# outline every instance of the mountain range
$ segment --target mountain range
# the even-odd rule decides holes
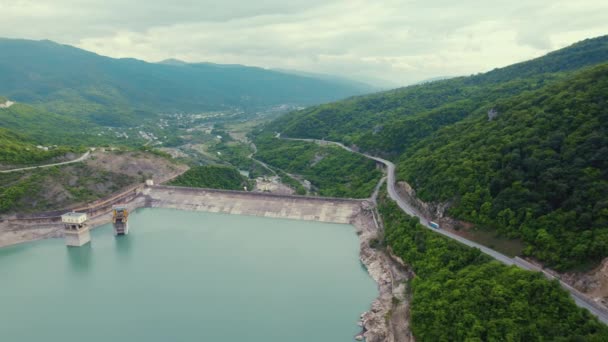
[[[55,113],[80,118],[102,125],[117,126],[134,124],[139,119],[149,117],[159,113],[176,112],[193,113],[212,110],[239,109],[247,110],[286,104],[306,106],[326,102],[369,92],[372,88],[362,83],[299,75],[240,65],[221,65],[209,63],[185,63],[176,60],[154,63],[128,58],[118,59],[106,57],[80,49],[46,40],[40,41],[9,39],[0,39],[0,95]]]

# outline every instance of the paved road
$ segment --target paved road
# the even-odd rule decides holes
[[[544,270],[520,258],[511,258],[494,250],[445,230],[432,228],[428,219],[399,195],[396,189],[395,166],[392,162],[384,159],[355,151],[341,143],[329,141],[313,139],[303,139],[281,138],[287,140],[306,141],[324,145],[330,144],[338,146],[348,151],[360,154],[368,158],[384,164],[387,170],[387,187],[389,196],[396,202],[403,211],[412,216],[418,217],[422,225],[431,230],[468,246],[480,249],[484,253],[507,265],[515,265],[526,270],[537,271],[541,272],[550,279],[555,279],[555,277]],[[565,290],[569,291],[576,304],[580,307],[585,308],[595,315],[603,323],[608,324],[608,311],[580,292],[559,279],[560,284]]]
[[[62,162],[58,163],[48,164],[37,166],[27,167],[8,170],[4,170],[0,171],[0,173],[8,173],[22,171],[40,168],[45,168],[55,166],[63,165],[80,162],[85,160],[89,157],[90,153],[90,151],[88,151],[78,158],[70,161]]]

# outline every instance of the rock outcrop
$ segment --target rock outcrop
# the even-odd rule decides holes
[[[406,297],[405,282],[412,278],[412,274],[401,260],[394,256],[388,251],[372,247],[373,242],[381,239],[382,230],[374,221],[372,209],[362,209],[361,213],[355,218],[354,224],[360,239],[360,260],[366,267],[370,275],[378,285],[379,295],[372,304],[370,310],[362,314],[360,322],[364,330],[359,336],[364,338],[368,342],[397,342],[414,341],[409,326],[409,302]]]
[[[446,218],[446,213],[450,206],[450,203],[435,203],[431,202],[427,203],[417,198],[416,192],[408,183],[403,181],[399,181],[396,185],[396,188],[400,196],[417,209],[425,216],[432,219],[439,218]]]
[[[560,275],[560,279],[587,295],[597,302],[608,308],[608,259],[606,257],[598,267],[589,272],[583,273],[565,273]]]

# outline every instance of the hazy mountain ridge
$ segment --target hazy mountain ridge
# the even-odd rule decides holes
[[[259,68],[240,66],[225,67],[207,63],[189,64],[185,66],[144,62],[136,59],[114,59],[69,46],[47,41],[0,39],[0,93],[21,102],[31,103],[56,113],[86,118],[105,125],[118,125],[135,123],[138,117],[153,115],[160,112],[193,112],[235,107],[242,108],[253,108],[287,103],[305,105],[325,102],[363,93],[369,89],[362,89],[360,84],[347,84],[271,71]]]

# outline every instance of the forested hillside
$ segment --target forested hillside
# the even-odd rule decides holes
[[[411,295],[411,328],[417,341],[605,341],[608,337],[608,328],[600,323],[585,310],[577,307],[569,296],[556,281],[549,281],[541,274],[522,270],[514,266],[506,266],[489,258],[476,249],[470,248],[432,232],[420,225],[418,219],[407,216],[382,192],[379,198],[379,209],[385,225],[385,243],[414,269],[415,277],[409,284]]]
[[[58,144],[81,145],[91,141],[91,140],[102,141],[100,137],[91,137],[85,132],[93,127],[92,125],[78,119],[55,114],[44,110],[20,103],[16,103],[8,108],[0,108],[0,127],[10,130],[30,139],[40,144]]]
[[[246,188],[250,190],[253,189],[254,184],[246,177],[242,176],[236,168],[232,167],[217,165],[209,165],[205,166],[197,166],[193,167],[170,182],[170,185],[193,187],[207,188],[231,190],[243,190]]]
[[[541,88],[564,77],[565,73],[608,60],[608,35],[583,41],[534,60],[494,70],[488,73],[433,82],[350,99],[344,101],[316,106],[282,117],[269,126],[268,130],[280,132],[285,136],[334,140],[359,146],[367,151],[395,158],[412,144],[441,128],[459,121],[478,108],[498,99]]]
[[[523,238],[529,245],[525,252],[561,268],[570,267],[588,260],[598,260],[608,255],[608,63],[573,75],[555,84],[536,91],[498,100],[479,110],[470,118],[441,130],[428,139],[420,141],[398,163],[400,176],[415,187],[419,196],[426,201],[454,201],[450,212],[453,216],[482,225],[494,227],[507,236]],[[497,116],[491,121],[486,113],[492,109]]]
[[[310,105],[338,99],[366,92],[370,89],[357,83],[348,84],[237,65],[217,65],[208,63],[194,64],[168,64],[150,63],[133,59],[113,59],[68,46],[46,41],[0,39],[0,93],[21,102],[34,104],[51,112],[85,118],[99,124],[114,126],[137,124],[137,120],[157,113],[176,112],[196,112],[232,108],[254,108],[282,104]]]
[[[608,255],[608,110],[608,64],[608,36],[586,40],[534,60],[473,76],[434,82],[314,107],[287,115],[265,126],[267,132],[280,132],[283,136],[334,140],[357,146],[367,152],[387,156],[397,162],[398,180],[407,180],[424,201],[451,203],[450,215],[484,228],[495,230],[507,237],[523,239],[527,246],[524,252],[562,270],[585,264],[593,264]]]
[[[47,151],[37,148],[35,144],[20,135],[0,127],[0,169],[7,165],[12,166],[20,166],[37,164],[44,161],[48,161],[54,158],[62,156],[74,150],[70,148],[59,147]]]

